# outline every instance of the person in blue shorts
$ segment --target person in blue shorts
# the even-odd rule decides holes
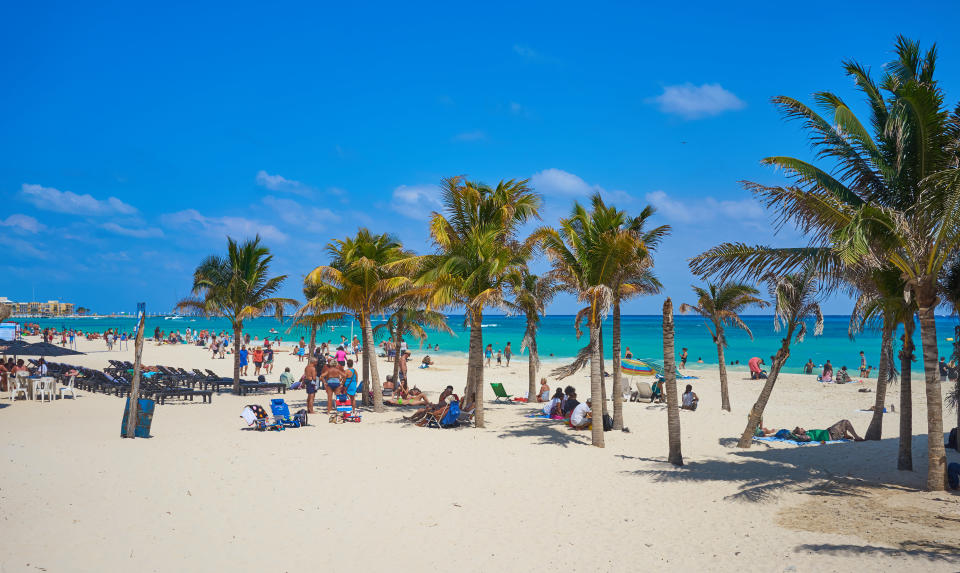
[[[334,397],[344,380],[348,377],[348,373],[344,370],[335,362],[332,360],[324,366],[320,374],[320,379],[324,381],[327,398],[326,412],[330,415],[334,402]]]
[[[242,346],[240,351],[238,355],[239,359],[239,368],[241,376],[247,376],[248,355],[248,351],[245,346]]]

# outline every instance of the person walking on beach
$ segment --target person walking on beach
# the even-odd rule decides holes
[[[502,354],[500,350],[501,349],[497,349],[496,358],[498,367],[503,365],[502,364]]]
[[[255,377],[260,375],[263,363],[263,352],[262,348],[258,346],[254,349],[253,354],[253,360],[255,368]]]
[[[272,347],[268,343],[264,350],[264,362],[265,370],[266,374],[272,374],[273,367],[274,361],[274,351]]]
[[[864,351],[861,350],[859,353],[860,361],[860,377],[868,377],[867,368],[867,363]]]
[[[504,350],[504,355],[506,362],[506,366],[509,367],[510,365],[511,358],[512,354],[511,343],[508,341]]]
[[[492,344],[488,344],[485,349],[484,353],[486,360],[486,365],[487,367],[491,366],[491,362],[493,354]]]

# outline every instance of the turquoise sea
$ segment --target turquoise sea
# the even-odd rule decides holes
[[[869,364],[876,366],[879,356],[880,337],[878,332],[864,332],[851,341],[847,334],[848,316],[826,316],[824,333],[817,337],[808,335],[804,342],[792,345],[786,371],[799,372],[808,358],[820,365],[828,359],[837,367],[845,365],[854,370],[859,366],[859,351],[864,350]],[[753,332],[753,341],[741,330],[728,330],[727,364],[738,359],[742,368],[751,356],[761,356],[769,365],[769,358],[779,347],[781,335],[775,331],[772,316],[747,316],[743,319]],[[701,318],[679,315],[675,317],[677,355],[683,346],[689,349],[688,368],[715,367],[717,360],[716,348]],[[571,357],[587,342],[586,333],[579,341],[575,336],[572,315],[553,315],[543,318],[538,337],[539,350],[543,359]],[[662,332],[661,317],[657,315],[622,316],[623,345],[631,349],[635,357],[662,358]],[[509,341],[518,355],[525,325],[524,317],[490,315],[484,318],[484,342],[501,349]],[[23,323],[34,323],[47,327],[102,331],[111,328],[132,332],[135,327],[135,318],[88,317],[80,318],[16,319]],[[151,336],[157,326],[166,332],[209,329],[230,331],[226,319],[194,317],[177,318],[151,317],[146,320],[147,336]],[[289,331],[289,318],[284,324],[270,317],[245,321],[245,332],[260,338],[278,336],[286,343],[292,343],[309,334],[306,328],[295,326]],[[432,331],[427,341],[430,345],[439,344],[439,353],[466,353],[469,337],[461,315],[450,315],[448,321],[456,336]],[[960,323],[956,317],[937,317],[939,355],[948,356],[953,352],[952,343],[946,339],[955,337],[955,329]],[[339,342],[341,335],[351,336],[351,320],[325,329],[318,332],[318,343],[325,340]],[[612,332],[609,318],[604,325],[606,356],[610,356],[610,336]],[[359,326],[353,322],[353,330],[359,337]],[[914,341],[919,350],[920,342],[918,332]],[[913,370],[921,371],[922,367],[918,362]],[[696,364],[701,356],[705,365]],[[413,349],[418,345],[413,341],[409,341]],[[269,333],[274,328],[278,334]]]

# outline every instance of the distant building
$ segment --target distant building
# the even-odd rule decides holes
[[[7,307],[11,309],[12,314],[17,315],[42,316],[61,316],[70,315],[75,312],[75,303],[66,303],[55,300],[50,300],[46,302],[16,302],[11,300],[6,297],[0,297],[0,306]]]

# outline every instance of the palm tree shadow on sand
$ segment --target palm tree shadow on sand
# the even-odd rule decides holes
[[[498,438],[535,438],[540,445],[555,445],[566,447],[577,445],[590,445],[590,436],[589,432],[571,430],[565,425],[552,420],[538,419],[528,419],[525,423],[508,428],[499,434]]]

